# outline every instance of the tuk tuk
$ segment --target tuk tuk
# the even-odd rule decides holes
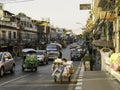
[[[37,58],[37,54],[36,50],[28,48],[22,50],[23,56],[22,67],[22,71],[24,71],[26,69],[31,69],[32,72],[33,70],[37,71],[38,63]]]

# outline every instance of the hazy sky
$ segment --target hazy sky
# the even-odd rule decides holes
[[[25,14],[33,19],[36,19],[41,20],[43,18],[50,18],[50,21],[52,25],[62,28],[70,29],[74,30],[75,33],[78,34],[81,32],[81,28],[79,27],[83,27],[85,25],[86,21],[88,18],[89,14],[89,10],[80,10],[79,7],[80,4],[91,3],[92,0],[32,0],[28,2],[11,3],[5,4],[4,5],[4,9],[9,11],[15,14],[18,14],[20,12],[26,13]],[[19,0],[0,0],[1,1],[21,1]],[[82,24],[77,24],[75,23],[79,22]]]

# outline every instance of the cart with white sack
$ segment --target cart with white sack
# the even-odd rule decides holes
[[[54,79],[54,83],[55,82],[58,80],[60,80],[61,84],[64,78],[65,80],[67,78],[70,83],[71,81],[71,77],[74,72],[73,63],[72,61],[64,61],[61,59],[56,59],[53,63],[52,67],[52,71],[53,71],[52,75]]]

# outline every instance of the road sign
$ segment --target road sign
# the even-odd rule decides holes
[[[90,10],[91,8],[91,4],[80,4],[80,10]]]

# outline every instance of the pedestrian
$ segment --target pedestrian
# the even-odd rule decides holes
[[[92,70],[92,65],[93,65],[91,56],[87,53],[87,55],[86,53],[82,60],[85,68],[85,70]]]

